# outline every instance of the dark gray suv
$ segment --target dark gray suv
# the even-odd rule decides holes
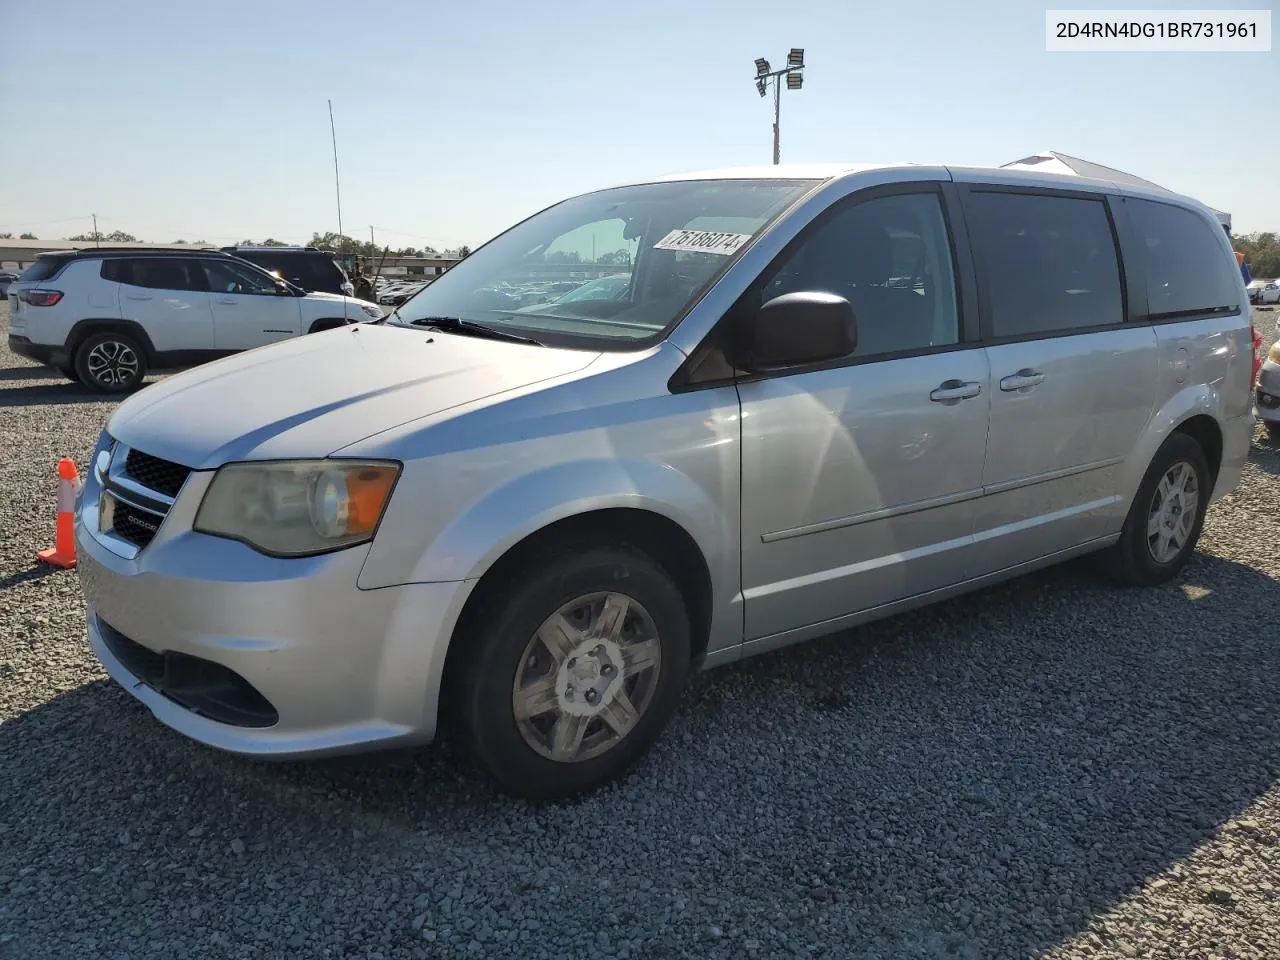
[[[228,246],[221,248],[223,252],[229,253],[252,262],[309,292],[325,292],[354,297],[354,289],[345,272],[330,253],[313,247],[253,246]]]

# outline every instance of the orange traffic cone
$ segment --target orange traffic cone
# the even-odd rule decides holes
[[[37,552],[37,559],[61,568],[74,568],[77,562],[74,535],[74,517],[75,499],[79,489],[80,481],[75,461],[70,458],[62,458],[58,465],[59,483],[57,497],[57,514],[54,548]]]

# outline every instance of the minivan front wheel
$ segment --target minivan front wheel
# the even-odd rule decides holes
[[[105,332],[92,335],[83,341],[75,352],[74,367],[80,382],[100,392],[111,393],[123,393],[131,391],[140,385],[146,373],[146,358],[142,348],[132,336],[117,332]]]
[[[1120,539],[1104,556],[1108,573],[1121,581],[1137,585],[1156,585],[1175,577],[1189,559],[1200,536],[1210,493],[1210,476],[1203,450],[1197,441],[1184,433],[1175,433],[1166,440],[1153,459],[1127,515]]]
[[[484,611],[458,641],[466,644],[466,664],[461,676],[460,718],[472,755],[503,790],[533,800],[563,797],[593,789],[621,776],[650,748],[676,709],[688,672],[690,660],[690,623],[681,592],[663,568],[643,553],[625,546],[566,552],[535,568],[526,568],[484,601]]]

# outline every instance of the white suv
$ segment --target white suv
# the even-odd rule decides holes
[[[383,317],[378,305],[335,294],[305,291],[240,258],[209,250],[115,249],[42,254],[7,291],[10,305],[9,346],[12,351],[53,366],[72,379],[101,392],[124,393],[139,387],[148,369],[190,365],[308,333]]]

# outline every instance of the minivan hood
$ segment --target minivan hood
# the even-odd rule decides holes
[[[413,420],[581,370],[600,355],[596,352],[510,343],[428,330],[361,324],[292,339],[205,364],[152,385],[125,401],[110,419],[107,429],[117,440],[155,456],[198,469],[212,468],[233,460],[323,457],[368,436]]]

